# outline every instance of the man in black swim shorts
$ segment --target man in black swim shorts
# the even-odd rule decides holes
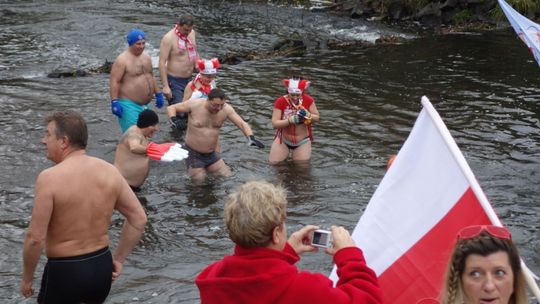
[[[255,146],[259,148],[264,148],[264,144],[255,138],[250,126],[239,116],[231,105],[227,103],[225,93],[219,89],[212,89],[208,95],[208,99],[195,99],[172,105],[167,108],[169,118],[174,117],[179,112],[189,113],[188,125],[185,140],[185,145],[189,152],[189,155],[186,163],[188,167],[188,172],[191,178],[197,181],[201,181],[206,177],[207,173],[212,173],[227,177],[230,173],[230,169],[225,163],[217,151],[221,127],[226,120],[233,122],[244,134],[247,138],[249,146]]]
[[[23,271],[20,289],[21,294],[28,299],[35,292],[32,288],[35,270],[42,252],[45,251],[48,259],[43,275],[38,299],[38,303],[102,303],[108,295],[112,281],[120,275],[125,259],[139,241],[147,220],[146,214],[139,201],[120,172],[111,164],[98,158],[87,156],[85,151],[88,135],[86,123],[78,113],[70,111],[55,113],[47,118],[47,130],[41,142],[46,146],[47,158],[57,164],[41,172],[36,180],[34,201],[31,220],[25,236],[23,252]],[[116,248],[112,254],[109,248],[109,238],[108,231],[114,209],[119,211],[126,219]]]

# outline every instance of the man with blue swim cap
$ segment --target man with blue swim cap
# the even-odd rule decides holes
[[[131,46],[140,40],[146,40],[145,35],[145,33],[141,30],[137,29],[133,29],[128,33],[127,37],[127,41],[129,46]]]
[[[117,116],[121,129],[122,134],[131,126],[136,124],[139,114],[147,108],[154,95],[156,98],[156,107],[161,108],[164,103],[164,97],[154,76],[151,57],[144,52],[146,39],[145,33],[139,29],[132,29],[127,36],[128,48],[117,57],[112,67],[109,82],[110,87],[111,109],[112,113]]]

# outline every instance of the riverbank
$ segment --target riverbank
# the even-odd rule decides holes
[[[397,26],[406,27],[415,27],[423,29],[445,32],[452,31],[485,30],[495,29],[510,26],[496,0],[453,0],[439,1],[417,0],[335,0],[334,4],[319,8],[319,10],[328,10],[354,18],[363,18],[369,20],[376,20]],[[535,0],[506,0],[509,4],[529,19],[540,21],[540,3]]]

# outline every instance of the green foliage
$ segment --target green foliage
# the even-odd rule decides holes
[[[536,0],[505,0],[506,2],[521,14],[527,17],[527,16],[532,17],[540,15],[540,1]],[[497,20],[505,20],[506,18],[499,5],[498,5],[489,13],[493,18]]]
[[[473,12],[469,9],[465,9],[457,13],[456,14],[454,17],[454,22],[459,25],[462,24],[466,23],[470,20],[473,15]]]
[[[405,0],[405,4],[407,8],[411,11],[418,11],[425,7],[425,6],[431,2],[430,0]]]

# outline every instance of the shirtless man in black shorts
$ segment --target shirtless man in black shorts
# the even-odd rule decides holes
[[[203,181],[207,173],[213,173],[223,176],[228,176],[230,172],[230,168],[224,163],[216,149],[219,138],[221,127],[226,120],[233,122],[244,134],[248,140],[248,145],[264,148],[264,144],[255,138],[250,126],[239,116],[231,105],[226,103],[226,97],[224,92],[219,89],[212,89],[208,95],[208,99],[200,99],[188,100],[177,104],[171,105],[167,108],[168,114],[172,124],[174,124],[172,118],[176,116],[177,112],[185,112],[189,114],[187,132],[185,138],[185,147],[189,152],[189,156],[186,161],[189,176],[197,181]]]
[[[35,195],[31,221],[26,233],[23,252],[23,270],[20,291],[24,297],[31,297],[35,291],[32,289],[34,273],[42,251],[45,250],[48,260],[44,270],[38,299],[38,303],[102,303],[106,298],[110,290],[112,281],[120,275],[124,260],[138,242],[144,229],[147,219],[144,210],[122,175],[111,163],[87,155],[85,150],[88,136],[86,124],[79,114],[70,111],[56,113],[47,118],[47,131],[41,142],[46,146],[47,158],[53,161],[56,165],[41,172],[37,178],[35,186]],[[112,254],[109,248],[109,239],[108,232],[112,214],[116,208],[126,219],[116,248]]]

